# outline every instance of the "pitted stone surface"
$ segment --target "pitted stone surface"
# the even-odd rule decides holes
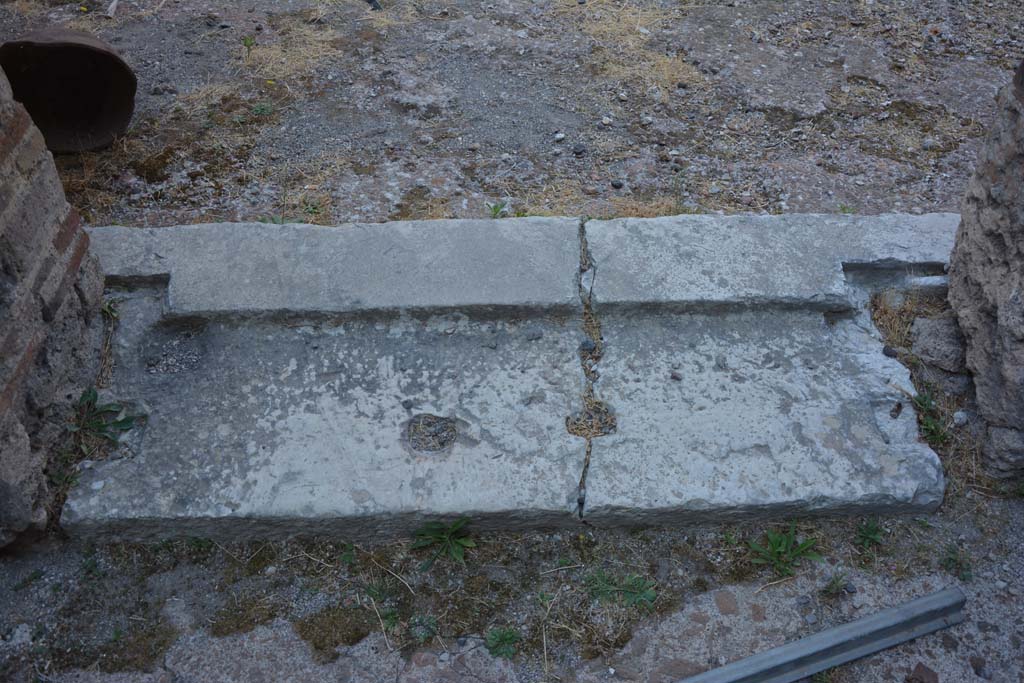
[[[321,534],[349,537],[406,533],[427,518],[470,516],[481,529],[573,525],[579,512],[591,523],[651,523],[752,514],[912,512],[937,507],[945,485],[937,458],[918,438],[908,371],[886,355],[865,310],[871,292],[940,273],[957,224],[955,216],[924,216],[696,216],[586,223],[588,272],[576,219],[436,222],[344,227],[226,225],[148,230],[105,228],[93,232],[108,278],[121,302],[110,398],[144,407],[150,417],[113,459],[86,466],[64,510],[63,526],[74,533],[130,538],[191,535],[234,538]],[[596,381],[581,368],[579,353],[597,350],[581,319],[589,294],[604,340]]]
[[[595,299],[602,307],[666,307],[684,310],[708,310],[769,305],[819,310],[848,310],[852,308],[843,267],[893,268],[905,265],[938,266],[948,261],[957,227],[957,214],[856,216],[834,215],[787,214],[719,216],[689,215],[644,219],[629,218],[587,222],[586,231],[591,258],[597,265]]]
[[[307,315],[406,310],[463,310],[544,309],[570,311],[579,305],[574,276],[579,260],[577,218],[524,218],[499,220],[462,220],[353,224],[336,227],[232,223],[146,229],[115,227],[92,228],[89,233],[109,280],[135,282],[169,277],[167,303],[170,314],[190,316],[274,314]]]
[[[565,416],[577,410],[581,382],[577,357],[578,327],[570,323],[534,319],[529,325],[511,322],[473,322],[461,315],[379,322],[356,321],[334,326],[215,322],[189,328],[160,324],[160,292],[136,294],[120,304],[121,328],[116,343],[112,396],[142,402],[150,414],[138,453],[85,468],[64,509],[63,526],[73,533],[132,538],[195,534],[217,538],[285,535],[300,532],[358,537],[406,532],[422,523],[422,517],[471,515],[481,527],[553,526],[572,522],[584,443],[565,430]],[[422,413],[445,417],[457,428],[440,435],[455,441],[429,453],[411,447],[406,433],[409,420]],[[171,370],[154,363],[174,341],[187,336],[195,363]],[[539,339],[530,331],[544,329]]]
[[[719,315],[649,316],[604,316],[603,331],[607,342],[596,393],[616,412],[618,432],[594,440],[587,485],[587,518],[595,523],[636,523],[696,519],[713,509],[718,516],[831,512],[894,512],[934,508],[942,501],[944,481],[936,455],[918,439],[915,414],[904,391],[913,391],[907,371],[898,362],[883,355],[881,342],[853,319],[829,324],[819,312],[775,311],[768,314],[750,312]]]

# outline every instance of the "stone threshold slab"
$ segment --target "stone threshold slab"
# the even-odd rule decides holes
[[[945,492],[942,468],[935,453],[919,439],[915,412],[909,398],[914,393],[907,368],[882,353],[882,344],[866,317],[828,322],[821,313],[804,311],[745,312],[722,314],[655,315],[602,315],[602,329],[607,340],[594,391],[617,416],[617,432],[594,439],[587,481],[586,518],[596,524],[630,524],[682,522],[702,519],[781,515],[909,513],[937,508]]]
[[[681,311],[692,311],[766,307],[837,311],[852,310],[847,271],[882,270],[936,274],[949,259],[960,215],[947,213],[922,215],[890,214],[867,216],[800,214],[766,215],[687,215],[645,219],[627,218],[586,222],[586,237],[591,260],[596,264],[594,302],[606,311],[642,307]]]
[[[576,278],[579,262],[579,220],[575,218],[525,218],[500,220],[445,220],[343,225],[336,227],[292,224],[230,223],[155,228],[97,227],[88,231],[109,285],[167,282],[167,315],[211,317],[269,315],[300,317],[400,311],[572,311],[579,306]]]
[[[381,321],[283,325],[265,321],[210,321],[195,325],[169,325],[161,321],[162,292],[145,290],[121,295],[110,398],[130,401],[149,417],[111,459],[86,465],[65,506],[61,523],[71,534],[137,540],[193,535],[222,539],[287,537],[296,534],[325,534],[354,539],[410,533],[426,519],[471,516],[480,528],[537,528],[576,523],[577,490],[586,444],[566,431],[565,418],[579,408],[582,378],[577,353],[579,323],[538,317],[529,321],[472,321],[461,315]]]

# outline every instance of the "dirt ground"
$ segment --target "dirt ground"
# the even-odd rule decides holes
[[[162,225],[215,220],[342,222],[501,214],[652,215],[712,211],[824,212],[955,211],[993,108],[992,98],[1024,51],[1024,15],[1018,2],[674,2],[650,0],[383,1],[386,10],[372,13],[363,1],[122,1],[113,20],[102,16],[107,2],[50,3],[17,0],[0,4],[0,40],[50,22],[91,29],[118,47],[140,76],[137,114],[130,132],[108,151],[57,158],[69,196],[92,224]],[[851,683],[912,680],[1024,682],[1024,490],[981,477],[971,431],[953,421],[960,404],[937,395],[937,421],[950,490],[940,511],[913,519],[853,520],[797,520],[798,538],[814,540],[823,560],[804,559],[788,578],[760,564],[749,544],[790,528],[785,521],[751,521],[740,525],[625,531],[583,527],[576,531],[491,536],[473,533],[464,565],[446,558],[421,571],[430,550],[414,550],[409,541],[354,548],[342,539],[223,545],[199,538],[154,545],[93,545],[55,535],[0,554],[0,681],[139,683],[202,681],[566,681],[672,681],[952,584],[968,595],[965,623],[816,677],[814,683]]]
[[[761,1],[593,0],[390,0],[376,13],[362,0],[122,0],[113,19],[104,16],[107,0],[73,2],[17,0],[0,4],[0,40],[55,23],[93,31],[116,46],[140,76],[137,112],[130,132],[109,151],[58,159],[69,196],[92,224],[160,225],[223,220],[297,221],[319,223],[483,216],[494,210],[511,214],[659,215],[711,211],[863,212],[956,210],[993,105],[992,98],[1024,51],[1024,17],[1019,0],[984,2]]]

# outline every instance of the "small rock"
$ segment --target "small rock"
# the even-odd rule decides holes
[[[985,680],[991,680],[991,673],[987,670],[986,660],[980,656],[974,655],[969,657],[969,662],[975,674],[979,677]]]
[[[846,593],[851,594],[856,594],[857,590],[856,586],[851,582],[847,582],[844,586],[843,589]]]
[[[939,683],[938,674],[923,664],[919,662],[905,679],[906,683]]]
[[[601,124],[604,126],[611,126],[613,122],[611,118],[606,116],[601,119]]]
[[[466,148],[470,151],[478,151],[481,147],[479,143],[473,143],[468,144]]]
[[[582,341],[579,346],[579,351],[584,354],[590,354],[596,351],[597,345],[592,339],[588,338]]]
[[[554,138],[555,142],[560,142],[564,140],[566,136],[563,132],[559,132],[555,134]]]
[[[812,598],[808,595],[802,595],[797,598],[796,602],[800,606],[809,606],[812,602]]]
[[[540,340],[543,336],[543,331],[540,327],[536,326],[532,326],[526,329],[526,339],[529,341],[535,341]]]
[[[654,121],[652,117],[648,116],[645,116],[641,118],[641,125],[646,127],[652,125]]]
[[[624,185],[623,181],[618,179],[616,179],[611,181],[611,186],[615,189],[621,189]]]
[[[676,371],[672,371],[670,375],[670,379],[674,381],[682,381],[682,375]]]
[[[575,157],[581,157],[585,154],[587,150],[586,146],[580,143],[578,143],[573,146],[572,151]]]
[[[617,96],[618,100],[622,102],[626,102],[628,99],[627,93],[623,92],[619,92]]]
[[[883,348],[883,354],[888,357],[893,358],[898,358],[898,351],[893,347],[889,345],[885,345]]]
[[[962,410],[954,411],[953,418],[953,422],[956,427],[963,427],[967,425],[968,421],[968,416],[966,412]]]
[[[818,620],[817,615],[812,612],[805,616],[804,619],[807,624],[812,625],[816,624]]]
[[[1008,582],[1001,580],[997,580],[994,582],[994,586],[996,589],[1001,591],[1006,589],[1008,586]]]

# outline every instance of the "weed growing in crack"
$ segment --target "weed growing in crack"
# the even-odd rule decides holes
[[[461,518],[449,525],[440,522],[429,522],[415,532],[416,539],[411,549],[434,548],[433,554],[419,566],[419,571],[426,571],[442,556],[464,564],[466,548],[476,548],[476,543],[470,537],[470,533],[467,527],[470,518]]]
[[[496,219],[500,218],[508,214],[508,203],[505,201],[490,203],[489,201],[485,204],[491,218]]]
[[[842,572],[837,572],[832,575],[827,583],[820,591],[821,595],[827,598],[833,599],[840,597],[843,593],[846,582],[846,575]]]
[[[934,448],[942,446],[949,441],[949,432],[940,414],[938,406],[930,393],[926,391],[916,395],[913,400],[918,412],[921,431],[927,443]]]
[[[816,539],[810,539],[799,541],[796,536],[796,526],[794,521],[787,532],[780,533],[769,530],[765,532],[766,545],[760,545],[750,540],[749,547],[754,554],[751,563],[770,566],[778,576],[783,577],[793,576],[796,567],[804,560],[821,561],[821,556],[812,550],[816,544]]]
[[[74,436],[75,450],[85,456],[93,456],[103,443],[116,443],[122,434],[132,429],[141,417],[125,414],[125,407],[118,403],[99,404],[97,390],[91,386],[82,393],[76,405],[75,421],[67,428]]]
[[[652,607],[657,597],[655,587],[657,582],[632,573],[622,577],[615,577],[602,570],[597,570],[586,577],[586,586],[591,597],[603,603],[621,604],[626,606],[647,609]]]
[[[872,519],[863,521],[858,527],[856,533],[855,543],[865,549],[869,549],[873,546],[881,546],[883,543],[883,536],[884,531],[877,520]]]
[[[485,640],[485,647],[492,656],[511,659],[515,656],[517,649],[517,645],[521,638],[519,633],[516,629],[508,627],[498,627],[490,630],[487,634]]]

